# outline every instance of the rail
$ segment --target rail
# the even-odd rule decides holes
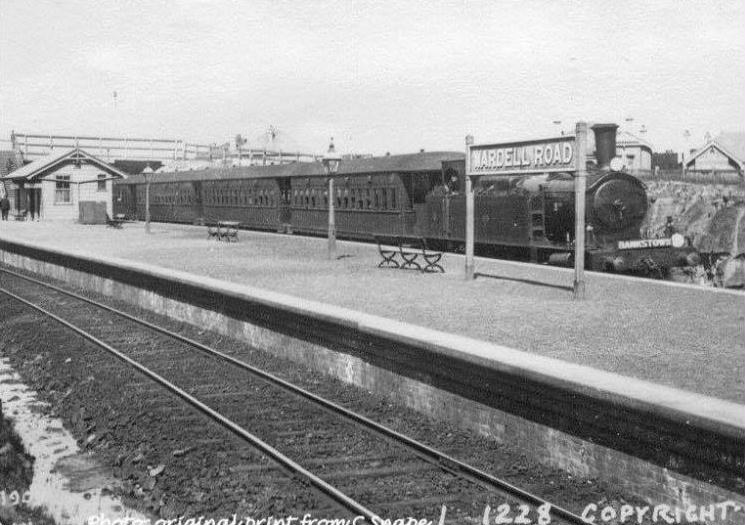
[[[19,273],[0,268],[0,273],[4,273],[86,303],[134,322],[151,330],[160,333],[247,372],[286,391],[311,402],[331,413],[349,420],[364,429],[373,432],[398,445],[406,448],[422,459],[454,475],[468,480],[486,489],[512,495],[529,504],[547,509],[547,513],[566,522],[579,525],[586,523],[580,516],[562,507],[551,503],[541,497],[376,422],[362,415],[295,385],[272,374],[199,342],[111,306],[51,284]],[[1,287],[0,291],[52,318],[141,372],[174,393],[197,409],[255,446],[288,468],[307,479],[311,484],[351,510],[372,519],[374,513],[313,474],[271,446],[228,419],[169,381],[94,336],[62,318]]]

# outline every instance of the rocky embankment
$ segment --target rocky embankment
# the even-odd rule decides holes
[[[664,181],[664,182],[646,182],[650,205],[641,233],[645,237],[666,237],[668,217],[672,218],[673,229],[687,237],[691,243],[702,255],[702,266],[692,278],[699,283],[734,288],[745,287],[745,185],[707,185],[691,183]]]

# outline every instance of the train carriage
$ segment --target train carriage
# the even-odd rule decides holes
[[[394,173],[389,174],[343,175],[335,179],[334,200],[337,234],[341,237],[364,239],[369,239],[371,234],[404,235],[412,231],[415,223],[414,211],[401,176]],[[322,234],[328,231],[328,183],[325,177],[300,177],[292,180],[291,205],[293,231],[304,233]]]
[[[328,178],[320,163],[294,163],[289,165],[214,169],[151,175],[151,216],[154,221],[192,222],[237,221],[244,228],[323,235],[328,231],[329,197],[334,199],[337,237],[368,240],[374,235],[422,236],[435,248],[462,250],[465,234],[465,166],[463,152],[421,152],[415,154],[344,160],[334,179],[334,196],[328,196]],[[566,264],[572,263],[574,227],[574,179],[570,173],[552,173],[524,177],[502,178],[480,177],[475,184],[475,240],[478,253]],[[615,125],[597,125],[596,130],[596,163],[588,167],[586,206],[588,269],[622,271],[642,266],[661,267],[696,264],[690,247],[672,246],[640,249],[635,241],[648,206],[644,185],[631,175],[608,168],[610,157],[615,151]],[[116,184],[115,213],[144,220],[145,177],[135,176]]]

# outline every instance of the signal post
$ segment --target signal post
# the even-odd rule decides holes
[[[574,250],[575,266],[573,292],[575,299],[582,300],[585,295],[584,266],[585,248],[585,212],[587,126],[585,122],[577,122],[575,136],[564,135],[559,137],[518,142],[475,145],[471,136],[466,137],[466,229],[465,280],[473,280],[475,276],[474,248],[475,244],[475,210],[474,185],[481,178],[524,176],[556,172],[571,173],[575,174],[575,243]]]

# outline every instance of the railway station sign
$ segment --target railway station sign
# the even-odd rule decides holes
[[[550,172],[571,172],[574,176],[575,213],[574,272],[573,293],[574,299],[581,300],[585,297],[584,262],[585,258],[585,220],[586,190],[587,128],[586,122],[577,122],[574,135],[564,135],[559,137],[517,142],[475,145],[471,134],[466,137],[466,165],[465,276],[465,280],[473,280],[475,276],[475,228],[474,219],[476,207],[474,192],[474,181],[483,176],[514,176],[538,174]]]
[[[574,136],[563,136],[555,138],[511,143],[480,145],[470,145],[468,153],[468,175],[513,175],[552,172],[576,171],[576,142]]]

